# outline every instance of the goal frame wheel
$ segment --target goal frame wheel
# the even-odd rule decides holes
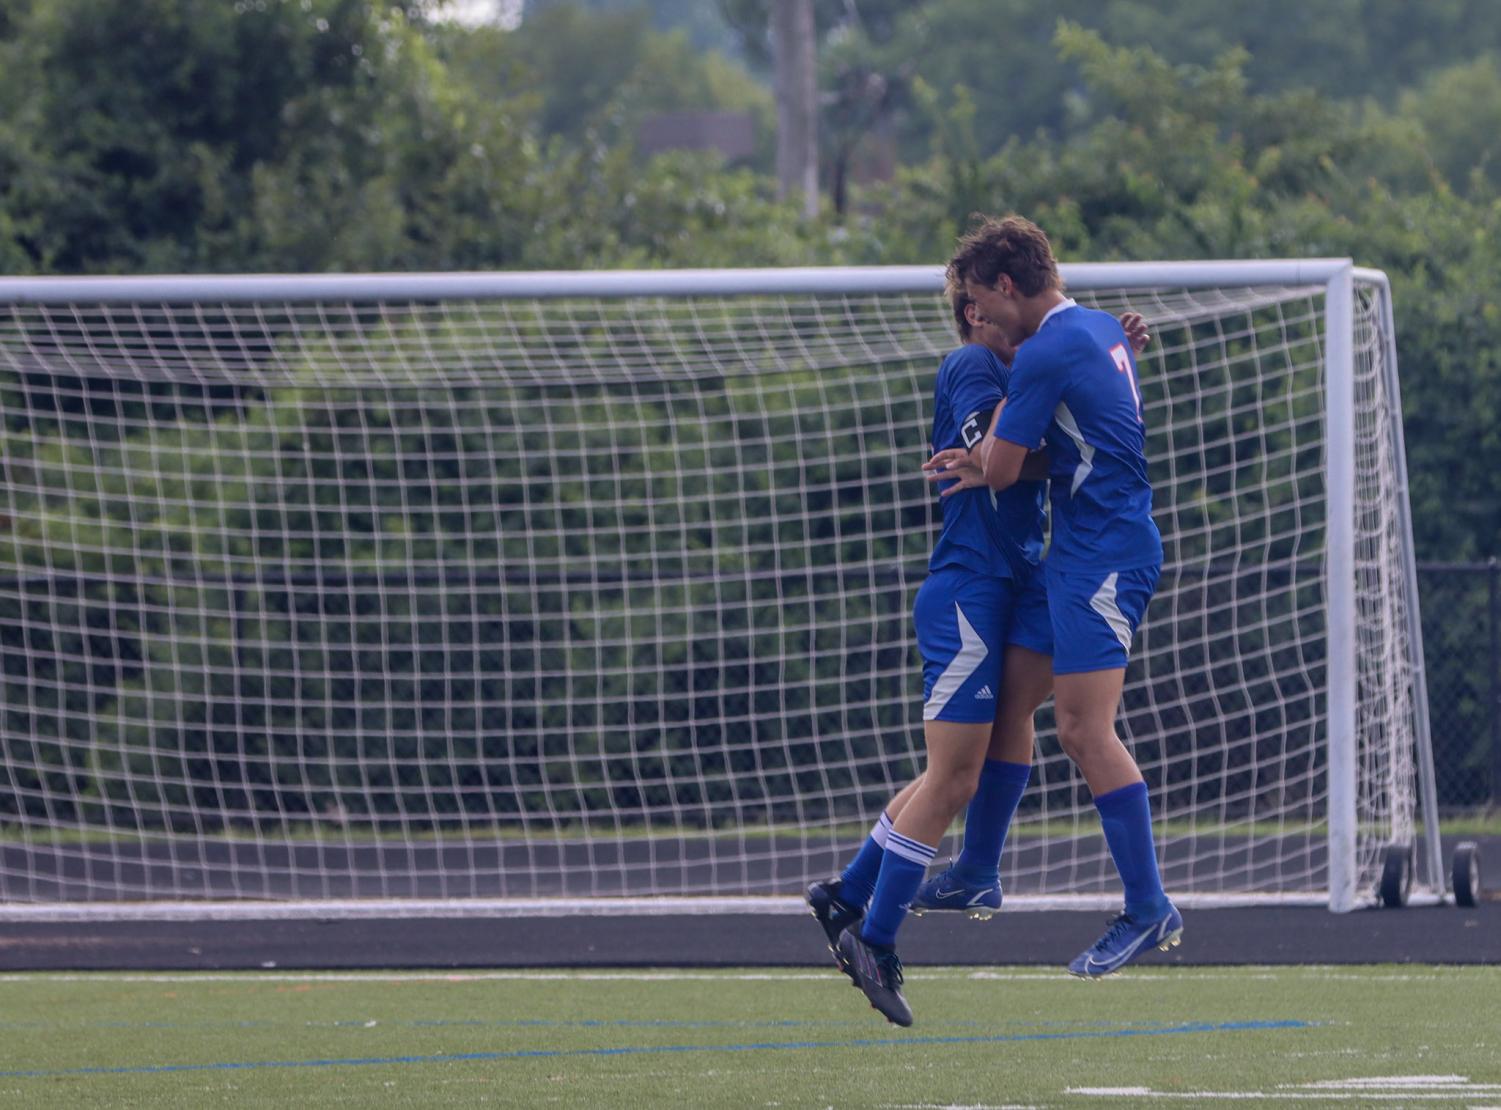
[[[1379,894],[1381,905],[1387,908],[1401,908],[1407,905],[1412,887],[1414,856],[1412,845],[1390,844],[1385,848],[1383,869],[1379,886]]]
[[[1464,841],[1455,846],[1452,856],[1451,879],[1456,906],[1475,907],[1481,898],[1482,890],[1479,845],[1472,841]]]

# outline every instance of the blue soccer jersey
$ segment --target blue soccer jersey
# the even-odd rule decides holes
[[[995,433],[998,438],[1035,450],[1045,439],[1051,456],[1053,528],[1049,565],[1061,570],[1122,571],[1158,565],[1162,559],[1161,537],[1152,518],[1152,495],[1146,469],[1142,407],[1132,349],[1118,321],[1105,312],[1084,308],[1067,299],[1046,316],[1037,331],[1020,347],[1009,377],[1006,404]]]
[[[1039,561],[1042,547],[1043,482],[1021,482],[997,495],[984,488],[970,489],[940,500],[943,526],[928,563],[930,571],[954,566],[1001,577],[1018,576]],[[971,343],[955,350],[942,361],[937,378],[931,449],[935,452],[954,447],[973,448],[987,433],[993,412],[1005,395],[1009,371],[996,355],[986,347]]]

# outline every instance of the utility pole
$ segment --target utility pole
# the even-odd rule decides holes
[[[772,48],[775,76],[775,93],[778,115],[777,158],[779,195],[782,199],[801,194],[804,216],[811,219],[817,215],[819,202],[818,179],[816,44],[812,0],[773,0],[772,23]]]

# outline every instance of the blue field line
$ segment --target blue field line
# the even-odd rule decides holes
[[[400,1020],[355,1018],[342,1020],[277,1022],[266,1020],[187,1022],[101,1020],[82,1022],[56,1021],[0,1021],[0,1031],[53,1032],[106,1029],[113,1030],[143,1029],[200,1032],[213,1030],[358,1029],[378,1028],[385,1031],[395,1028],[435,1029],[441,1028],[538,1029],[590,1028],[669,1029],[787,1029],[813,1027],[825,1029],[836,1025],[865,1026],[869,1021],[853,1019],[841,1022],[822,1020],[696,1020],[642,1019],[411,1019]],[[943,1028],[979,1027],[987,1023],[976,1021],[951,1021],[940,1023]],[[1065,1023],[1031,1022],[1008,1022],[1026,1027]]]
[[[733,1020],[605,1019],[577,1019],[563,1020],[541,1019],[415,1019],[401,1024],[419,1028],[444,1028],[448,1027],[544,1029],[555,1028],[627,1028],[660,1029],[776,1028],[827,1027],[831,1024],[863,1024],[853,1020],[841,1023],[809,1020],[767,1020],[763,1021]]]
[[[1200,1022],[1149,1028],[1130,1027],[1112,1030],[1079,1030],[1041,1033],[956,1036],[862,1038],[848,1041],[763,1042],[735,1044],[640,1046],[559,1050],[543,1049],[408,1056],[124,1066],[47,1070],[0,1070],[0,1078],[48,1078],[240,1070],[376,1066],[486,1062],[527,1059],[609,1057],[698,1052],[739,1052],[1006,1043],[1118,1037],[1147,1037],[1168,1035],[1306,1029],[1319,1023],[1294,1020],[1207,1023]]]
[[[354,1018],[317,1021],[232,1020],[200,1022],[97,1020],[83,1022],[61,1021],[0,1021],[0,1031],[51,1032],[65,1033],[82,1030],[154,1030],[200,1032],[225,1029],[277,1031],[289,1029],[379,1029],[384,1032],[394,1028],[435,1029],[450,1028],[493,1029],[789,1029],[813,1027],[823,1029],[840,1026],[869,1026],[868,1018],[842,1021],[794,1019],[752,1020],[612,1019],[387,1019]],[[1012,1028],[1032,1029],[1062,1027],[1077,1030],[1092,1026],[1116,1029],[1120,1024],[1112,1021],[1029,1021],[1009,1020],[1002,1024]],[[949,1020],[930,1023],[940,1029],[969,1029],[996,1026],[995,1021]],[[1133,1029],[1172,1024],[1168,1022],[1140,1022]]]

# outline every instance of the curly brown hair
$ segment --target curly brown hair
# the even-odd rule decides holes
[[[1022,295],[1034,296],[1050,289],[1062,289],[1062,283],[1049,240],[1041,228],[1023,217],[1010,215],[1001,219],[983,218],[981,223],[961,238],[946,270],[948,284],[962,286],[967,279],[987,287],[993,287],[1001,274],[1009,275]]]
[[[969,342],[971,335],[971,325],[966,314],[967,307],[974,303],[965,290],[962,280],[956,280],[951,271],[946,276],[944,293],[950,305],[959,339],[963,342]]]

